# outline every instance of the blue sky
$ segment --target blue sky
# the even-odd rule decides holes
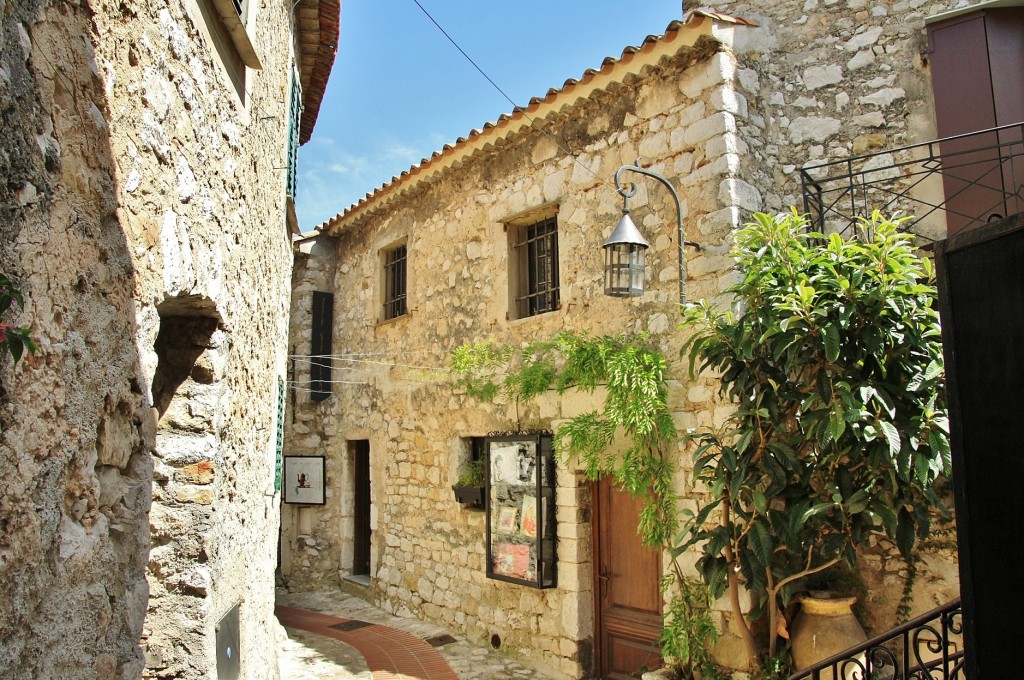
[[[297,211],[301,230],[308,231],[445,145],[512,110],[512,105],[468,62],[411,0],[342,0],[341,29],[338,53],[312,138],[300,151]],[[566,79],[580,77],[587,68],[598,68],[605,56],[619,57],[626,46],[639,44],[648,34],[661,34],[671,20],[682,18],[681,0],[419,0],[425,9],[517,105],[525,105],[531,97],[542,96],[552,87],[560,88]]]

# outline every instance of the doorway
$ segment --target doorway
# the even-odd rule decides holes
[[[595,628],[597,677],[608,680],[624,680],[639,677],[638,671],[654,669],[662,664],[657,642],[662,628],[662,596],[659,585],[661,573],[661,556],[659,552],[643,545],[637,533],[637,527],[643,500],[617,488],[611,479],[607,477],[594,484],[593,495],[594,502]]]
[[[349,443],[353,462],[353,489],[354,493],[353,514],[353,553],[352,576],[370,575],[371,535],[370,452],[369,440],[356,440]]]

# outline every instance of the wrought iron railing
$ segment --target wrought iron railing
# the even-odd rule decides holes
[[[951,602],[913,619],[889,631],[789,676],[789,680],[965,680],[961,601],[957,598]]]
[[[877,209],[887,216],[899,213],[912,217],[902,227],[932,240],[960,230],[1024,211],[1024,123],[1018,123],[913,145],[850,157],[842,160],[808,166],[800,170],[804,207],[816,229],[823,232],[850,233],[858,219]]]

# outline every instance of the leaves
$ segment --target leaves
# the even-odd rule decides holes
[[[707,370],[721,375],[722,394],[736,401],[737,411],[727,431],[695,432],[695,475],[709,491],[704,507],[728,507],[725,526],[712,513],[702,524],[689,517],[684,522],[688,543],[701,548],[704,579],[721,578],[713,569],[731,549],[744,586],[771,611],[779,605],[768,594],[769,584],[852,554],[854,545],[866,541],[873,532],[884,531],[905,550],[912,549],[935,501],[931,486],[949,467],[941,346],[931,266],[915,254],[908,236],[898,231],[898,223],[875,213],[863,221],[872,238],[856,239],[808,234],[805,219],[795,213],[773,217],[761,214],[736,235],[735,259],[742,279],[730,288],[736,312],[721,312],[702,302],[685,310],[683,328],[692,333],[683,349],[693,374]]]
[[[22,358],[25,351],[33,353],[38,352],[38,347],[32,338],[28,329],[16,327],[8,322],[0,321],[0,355],[6,352],[10,354],[15,365]],[[0,317],[13,307],[24,307],[24,301],[22,293],[5,274],[0,273]]]

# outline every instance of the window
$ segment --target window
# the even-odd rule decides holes
[[[249,23],[251,19],[250,0],[195,0],[195,5],[198,9],[209,36],[231,83],[242,102],[246,102],[246,68],[261,69],[262,65],[251,41],[249,31]]]
[[[407,246],[403,244],[384,251],[384,282],[383,319],[388,320],[405,315],[407,311],[406,297],[407,283]]]
[[[551,215],[540,220],[518,226],[510,225],[509,230],[511,239],[510,280],[513,318],[523,318],[557,310],[559,306],[559,276],[557,216]]]

